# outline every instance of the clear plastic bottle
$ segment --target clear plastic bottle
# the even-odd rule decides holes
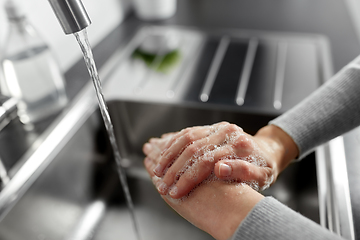
[[[61,110],[67,103],[67,99],[63,75],[48,46],[38,34],[19,7],[14,1],[10,0],[5,3],[5,8],[9,22],[9,31],[7,40],[4,46],[1,62],[4,77],[0,83],[0,90],[3,95],[17,98],[19,100],[18,109],[18,114],[22,123],[34,123],[52,114]]]

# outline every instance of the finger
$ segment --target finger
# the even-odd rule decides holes
[[[175,186],[169,189],[169,194],[172,198],[177,199],[182,197],[186,195],[195,187],[207,178],[211,173],[214,169],[214,165],[221,159],[225,158],[231,158],[238,157],[234,153],[232,146],[224,146],[213,150],[213,161],[206,159],[206,155],[201,156],[193,165],[189,166],[183,174],[179,179]],[[237,161],[242,161],[240,160],[234,160]]]
[[[254,141],[252,136],[244,132],[241,128],[234,124],[228,124],[223,126],[217,130],[216,134],[223,138],[223,145],[227,145],[231,146],[234,150],[235,154],[239,157],[244,157],[249,155],[253,153],[256,148],[256,145]]]
[[[221,123],[217,125],[219,126],[215,132],[207,137],[201,139],[188,146],[180,155],[169,169],[168,169],[163,178],[164,183],[168,186],[171,186],[178,177],[184,173],[181,172],[184,167],[190,164],[191,165],[191,161],[202,155],[206,154],[208,159],[206,161],[209,165],[209,166],[213,167],[215,162],[219,159],[226,156],[230,155],[234,156],[235,154],[233,150],[236,146],[228,144],[228,142],[242,142],[237,140],[239,138],[244,134],[241,128],[233,124]],[[163,158],[160,158],[159,165],[155,169],[155,175],[159,176],[158,168],[163,168],[162,164],[166,161],[161,162]],[[214,149],[218,148],[218,146],[224,146],[225,151],[219,151],[213,152]],[[241,150],[236,150],[240,153],[241,153]],[[234,136],[237,139],[233,140]]]
[[[227,143],[229,145],[233,148],[236,155],[241,158],[246,157],[251,157],[255,152],[257,148],[257,146],[252,136],[247,134],[243,132],[235,132],[231,138]]]
[[[143,151],[146,155],[148,157],[152,159],[152,160],[156,160],[156,162],[158,162],[162,150],[159,146],[159,145],[151,143],[145,143],[143,147]]]
[[[145,155],[149,155],[153,149],[153,147],[151,143],[145,143],[143,146],[142,150]]]
[[[156,162],[153,160],[147,157],[146,159],[145,157],[144,164],[146,169],[150,176],[152,181],[156,188],[158,188],[159,184],[161,184],[161,178],[158,177],[154,175],[153,170],[156,165]]]
[[[144,144],[142,149],[144,154],[146,155],[150,154],[150,152],[154,150],[153,144],[154,146],[156,145],[158,149],[159,144],[160,146],[161,139],[159,138],[150,138],[148,142]]]
[[[155,174],[159,177],[163,175],[164,170],[188,145],[195,141],[203,138],[209,135],[210,134],[210,130],[209,128],[201,127],[192,127],[194,128],[189,128],[182,131],[178,134],[175,135],[169,143],[165,146],[165,150],[161,153],[161,158],[160,156],[159,164],[156,168],[155,170]]]
[[[171,133],[166,133],[162,134],[161,138],[170,138],[179,133],[177,132],[169,132]]]
[[[161,148],[164,148],[172,138],[173,135],[169,135],[171,134],[167,135],[167,137],[155,138],[151,138],[149,141],[149,143],[155,144],[161,146],[163,147]]]
[[[223,160],[219,161],[215,164],[214,171],[215,174],[218,178],[226,180],[247,181],[254,181],[258,183],[260,188],[265,187],[263,186],[270,185],[273,181],[273,176],[271,168],[267,167],[261,167],[248,162],[241,160],[238,159],[234,160]]]
[[[216,162],[225,157],[230,157],[234,158],[234,154],[233,149],[229,146],[216,147],[216,145],[208,145],[199,150],[196,157],[191,152],[187,155],[185,151],[181,157],[186,156],[182,159],[179,158],[169,170],[168,170],[163,178],[164,183],[162,187],[159,192],[161,194],[167,194],[169,190],[169,186],[171,186],[178,180],[176,184],[178,189],[178,193],[176,195],[177,199],[187,194],[192,188],[206,179],[213,170]],[[182,164],[180,163],[184,161],[188,161]],[[183,181],[182,178],[186,178]],[[192,155],[189,157],[187,156]]]
[[[155,145],[162,150],[164,150],[165,147],[171,139],[174,134],[175,133],[165,133],[167,134],[163,134],[161,138],[150,138],[148,143],[145,143],[143,147],[143,153],[147,155],[153,149],[149,147],[151,146],[149,145]]]
[[[220,156],[218,151],[214,151],[217,147],[219,145],[224,142],[224,136],[220,133],[216,133],[207,137],[194,142],[194,143],[187,147],[176,160],[173,164],[166,172],[163,178],[164,183],[170,186],[184,173],[184,169],[190,165],[195,161],[203,161],[207,164],[212,168],[214,167],[215,159],[215,153],[218,159],[222,155],[220,150]]]
[[[151,178],[152,177],[154,176],[153,170],[156,164],[155,163],[151,158],[147,157],[144,160],[144,164],[145,168],[149,174]]]
[[[166,148],[165,147],[171,139],[170,134],[168,137],[156,138],[151,138],[149,141],[149,143],[155,145],[162,151]]]
[[[200,128],[203,128],[199,126],[194,126],[196,127],[189,127],[184,129],[179,132],[178,132],[172,136],[172,138],[168,143],[166,147],[167,148],[168,148],[182,136],[188,134],[188,133]]]
[[[159,166],[156,167],[155,172],[157,176],[161,177],[165,168],[179,156],[182,152],[187,147],[194,142],[205,137],[209,136],[209,135],[218,131],[225,126],[230,124],[226,122],[220,122],[210,126],[194,127],[184,129],[176,134],[171,134],[172,138],[165,147],[160,159]]]
[[[186,195],[199,184],[210,175],[210,174],[213,170],[213,164],[208,164],[208,162],[206,161],[201,161],[201,159],[188,168],[186,172],[182,175],[177,183],[170,189],[169,194],[172,198],[177,199],[182,197]]]

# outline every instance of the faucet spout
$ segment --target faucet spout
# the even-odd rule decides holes
[[[80,31],[90,25],[91,21],[81,1],[82,0],[48,0],[63,29],[66,34],[71,34]]]

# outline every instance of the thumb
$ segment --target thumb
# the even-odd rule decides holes
[[[267,188],[273,181],[272,170],[268,167],[261,167],[253,164],[246,161],[240,160],[222,160],[217,162],[214,169],[214,172],[217,177],[224,180],[248,181],[254,181],[258,182],[260,188]]]

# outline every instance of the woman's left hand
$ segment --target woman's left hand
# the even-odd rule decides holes
[[[263,197],[263,196],[245,184],[237,183],[231,183],[217,180],[219,181],[206,181],[196,187],[187,197],[177,200],[170,198],[169,195],[162,195],[163,199],[176,211],[183,217],[194,225],[213,236],[215,238],[221,240],[229,239],[242,221],[252,209]],[[161,155],[167,143],[174,135],[174,133],[165,135],[160,139],[152,139],[148,144],[147,156],[144,162],[145,166],[155,185],[162,181],[162,179],[154,175],[154,168],[158,165]]]

